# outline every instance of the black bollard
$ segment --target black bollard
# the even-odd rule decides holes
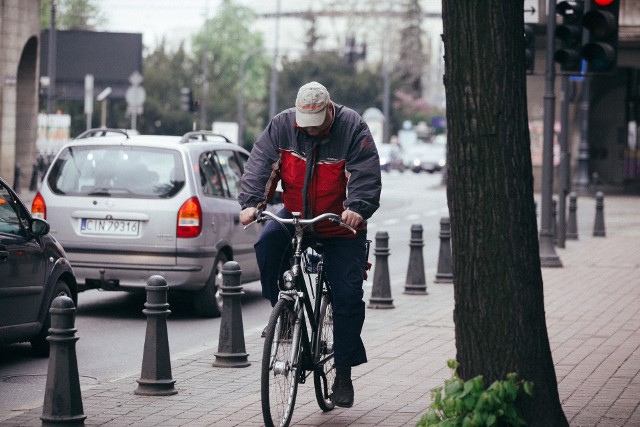
[[[21,184],[20,180],[21,170],[19,163],[15,165],[14,174],[14,179],[13,188],[16,194],[20,194],[21,192]]]
[[[413,224],[411,227],[410,251],[409,262],[405,284],[404,293],[406,294],[419,295],[427,295],[427,289],[422,248],[424,247],[423,238],[423,227],[419,224]]]
[[[223,367],[238,368],[250,366],[245,348],[243,325],[241,306],[241,298],[244,293],[240,284],[241,269],[238,263],[234,261],[229,261],[224,264],[222,271],[223,279],[220,294],[223,300],[223,307],[220,326],[218,351],[215,355],[216,359],[211,365],[215,367]]]
[[[439,236],[440,240],[440,245],[437,271],[434,283],[453,283],[452,264],[452,259],[450,239],[451,235],[450,222],[449,217],[442,217],[440,221],[440,232]]]
[[[599,190],[596,194],[596,211],[594,224],[593,235],[595,237],[602,237],[606,236],[605,228],[604,215],[604,194]]]
[[[29,191],[35,191],[38,189],[39,179],[39,172],[37,164],[32,165],[32,173],[29,187]]]
[[[380,231],[376,233],[376,246],[374,250],[374,254],[376,258],[374,275],[371,298],[368,307],[376,309],[384,309],[395,308],[391,296],[390,280],[388,262],[388,257],[390,253],[388,245],[389,236],[387,232]]]
[[[172,378],[170,357],[166,319],[171,312],[167,300],[168,285],[163,277],[158,275],[153,275],[148,278],[146,287],[147,297],[143,312],[147,317],[147,324],[141,373],[141,377],[137,380],[138,386],[134,391],[135,395],[156,396],[174,395],[178,392],[174,386],[175,382]]]
[[[569,194],[569,213],[567,226],[566,239],[576,240],[578,239],[577,220],[577,195],[574,191]]]
[[[558,235],[557,216],[557,201],[554,197],[552,200],[552,233],[553,243],[556,244],[558,243],[558,239],[557,233]]]
[[[77,362],[75,344],[78,339],[75,335],[76,330],[74,326],[76,310],[72,299],[66,296],[59,296],[54,299],[50,308],[51,322],[50,334],[47,338],[50,344],[50,352],[43,408],[41,419],[43,427],[63,424],[81,426],[86,418],[83,412],[83,408]]]

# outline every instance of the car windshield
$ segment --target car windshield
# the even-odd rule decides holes
[[[168,198],[178,193],[185,183],[185,175],[179,152],[170,149],[124,146],[73,146],[65,148],[52,166],[47,182],[54,193],[64,195],[78,195],[114,197],[149,198]]]

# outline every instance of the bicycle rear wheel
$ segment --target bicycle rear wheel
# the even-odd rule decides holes
[[[285,427],[289,425],[292,416],[296,398],[300,366],[299,359],[299,333],[297,342],[293,342],[295,322],[296,318],[291,301],[280,299],[273,309],[266,331],[262,360],[261,373],[261,395],[263,419],[267,427]]]
[[[334,341],[333,334],[333,314],[332,305],[329,296],[325,294],[322,298],[320,309],[318,339],[318,362],[315,367],[314,374],[314,383],[316,398],[320,408],[325,412],[332,410],[335,406],[332,395],[332,389],[335,379],[335,370],[333,352],[333,345]]]

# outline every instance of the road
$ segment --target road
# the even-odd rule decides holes
[[[79,294],[76,322],[77,335],[76,351],[81,385],[86,386],[122,377],[140,375],[146,326],[146,318],[142,311],[146,296],[124,293],[92,290]],[[374,264],[369,281],[365,282],[365,300],[369,299],[375,266],[375,236],[378,231],[386,231],[389,236],[390,254],[388,260],[391,283],[403,285],[408,265],[412,224],[422,224],[424,244],[423,253],[428,284],[433,281],[439,248],[439,222],[441,217],[447,215],[446,194],[439,174],[421,174],[392,172],[383,174],[383,189],[380,208],[370,221],[369,238],[373,240],[369,260]],[[43,402],[48,360],[32,357],[29,344],[14,344],[0,349],[0,421],[11,417],[13,410],[27,409],[41,406]],[[170,351],[172,359],[209,349],[217,350],[215,346],[218,339],[220,319],[203,319],[193,317],[188,298],[170,295],[169,301],[172,312],[167,321]],[[256,334],[261,332],[269,316],[270,306],[260,295],[259,282],[243,285],[242,315],[245,334]],[[401,287],[391,292],[403,292]]]

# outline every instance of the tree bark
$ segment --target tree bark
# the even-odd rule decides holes
[[[529,426],[562,426],[568,424],[560,403],[554,367],[547,333],[535,211],[526,90],[523,1],[485,0],[442,0],[445,55],[445,81],[447,108],[448,158],[447,194],[450,216],[455,305],[454,312],[458,373],[464,380],[482,374],[487,385],[496,380],[503,380],[508,372],[516,372],[519,378],[534,381],[534,396],[519,398],[518,405]]]

